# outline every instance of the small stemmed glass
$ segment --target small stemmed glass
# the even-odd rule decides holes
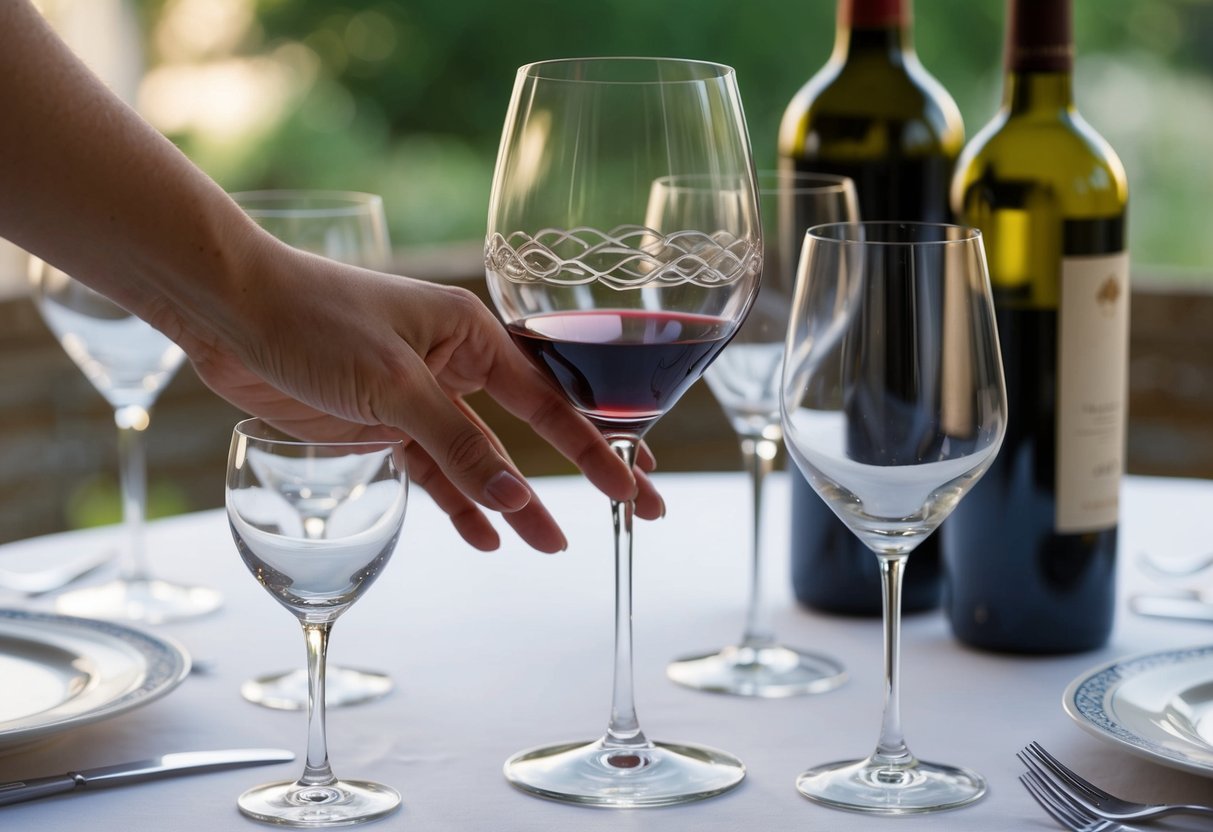
[[[740,643],[707,653],[681,658],[667,665],[667,675],[678,684],[705,691],[770,698],[830,691],[847,679],[842,664],[834,659],[778,643],[762,593],[762,487],[777,458],[782,437],[779,410],[779,385],[786,332],[801,245],[808,227],[829,222],[852,222],[858,219],[857,199],[853,183],[845,177],[783,171],[760,173],[758,179],[765,243],[762,288],[743,326],[721,355],[705,372],[704,378],[739,438],[745,469],[750,475],[752,504],[751,551],[751,583],[744,629]],[[690,178],[668,184],[666,202],[716,198],[703,181]]]
[[[401,441],[314,443],[292,440],[256,418],[235,425],[227,466],[226,505],[233,538],[244,563],[265,590],[299,619],[306,639],[309,688],[309,724],[306,766],[300,779],[262,785],[244,793],[237,802],[241,811],[254,819],[282,825],[315,827],[358,823],[384,816],[399,807],[400,795],[390,787],[367,781],[337,780],[329,764],[325,728],[325,659],[332,624],[373,584],[395,549],[405,513],[408,489]]]
[[[739,327],[757,291],[761,260],[761,231],[747,135],[732,69],[715,64],[661,59],[614,58],[541,62],[520,68],[504,128],[490,200],[485,264],[490,292],[513,340],[598,429],[630,468],[642,436],[702,373]],[[556,800],[614,807],[657,806],[709,797],[732,788],[744,778],[744,766],[732,755],[706,747],[650,741],[640,729],[633,698],[631,637],[632,502],[612,502],[616,560],[615,676],[610,721],[602,738],[525,750],[505,762],[506,779],[523,791]],[[663,196],[662,183],[681,176],[711,176],[715,197],[671,206]]]
[[[955,226],[892,222],[825,225],[811,229],[805,243],[785,351],[781,406],[787,448],[813,488],[879,559],[884,596],[884,717],[876,751],[866,759],[822,765],[800,774],[796,787],[808,798],[831,806],[880,814],[922,813],[961,806],[979,799],[986,791],[985,779],[971,770],[917,760],[905,743],[900,716],[900,605],[902,577],[910,552],[937,528],[993,461],[1005,432],[1007,403],[989,280],[979,231]]]
[[[184,353],[163,333],[64,272],[36,258],[30,258],[30,278],[36,307],[69,356],[113,408],[118,432],[119,484],[127,543],[120,558],[118,579],[65,592],[56,597],[55,606],[60,612],[87,617],[129,620],[153,624],[193,617],[214,611],[223,603],[218,591],[203,587],[185,586],[153,577],[147,561],[144,532],[147,496],[144,433],[150,425],[150,408],[184,360]]]
[[[288,245],[344,263],[382,270],[390,265],[391,250],[383,201],[379,195],[349,191],[302,190],[266,190],[234,193],[232,198],[258,225]],[[308,680],[306,672],[300,668],[289,671],[280,671],[245,680],[240,692],[246,700],[266,707],[299,711],[307,706]],[[334,665],[329,667],[326,687],[327,707],[336,707],[372,701],[385,695],[393,689],[392,679],[385,673]]]

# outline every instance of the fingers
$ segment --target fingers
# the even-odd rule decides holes
[[[404,375],[401,388],[412,392],[407,413],[383,413],[384,422],[399,424],[420,445],[410,455],[411,477],[431,494],[440,507],[449,514],[459,533],[472,545],[483,550],[496,548],[500,539],[475,502],[502,513],[527,544],[543,552],[561,552],[568,544],[561,530],[501,448],[499,440],[462,400],[449,398],[419,361],[420,371],[410,366],[396,376]]]
[[[408,471],[411,480],[426,491],[442,511],[447,514],[456,530],[465,541],[480,551],[492,551],[499,547],[500,539],[496,530],[475,502],[468,498],[445,477],[424,448],[414,442],[407,445]]]
[[[646,473],[638,469],[635,471],[638,488],[638,492],[635,502],[635,513],[637,517],[647,520],[656,520],[665,516],[666,508],[663,499]]]
[[[528,423],[532,429],[578,467],[595,486],[614,500],[631,500],[637,495],[637,482],[628,467],[610,447],[597,429],[583,416],[571,407],[560,393],[506,340],[486,381],[485,390],[511,413]],[[645,449],[643,465],[653,465],[652,455]]]

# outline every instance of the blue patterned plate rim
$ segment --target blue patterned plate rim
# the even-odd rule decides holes
[[[16,635],[25,640],[38,641],[37,627],[49,628],[46,644],[53,645],[63,638],[80,638],[83,649],[87,650],[87,642],[104,643],[130,656],[135,663],[127,672],[133,671],[138,682],[112,696],[92,704],[83,713],[57,713],[53,707],[34,717],[0,723],[0,748],[7,751],[11,746],[27,744],[67,730],[115,716],[159,699],[179,685],[189,673],[191,661],[186,650],[170,638],[151,634],[121,623],[27,610],[0,608],[0,634],[10,622],[17,624]]]
[[[1118,690],[1124,683],[1147,674],[1163,674],[1179,666],[1200,661],[1210,661],[1209,681],[1213,684],[1213,645],[1200,645],[1184,648],[1136,654],[1099,665],[1083,673],[1071,682],[1063,695],[1063,709],[1079,726],[1100,739],[1110,741],[1133,753],[1166,765],[1205,776],[1213,776],[1213,746],[1192,739],[1188,748],[1177,747],[1177,735],[1159,730],[1159,739],[1166,738],[1171,744],[1167,745],[1122,723],[1109,703],[1114,701]]]

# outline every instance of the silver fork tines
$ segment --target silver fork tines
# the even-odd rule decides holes
[[[1073,803],[1058,798],[1056,790],[1049,787],[1048,782],[1031,770],[1019,776],[1019,780],[1047,813],[1063,826],[1075,832],[1117,832],[1125,828],[1117,822],[1098,818],[1075,808]]]
[[[1126,822],[1141,822],[1179,813],[1213,816],[1213,807],[1190,804],[1149,804],[1123,800],[1104,791],[1075,773],[1055,758],[1038,743],[1032,742],[1016,755],[1050,792],[1057,802],[1064,802],[1075,812],[1096,819]]]

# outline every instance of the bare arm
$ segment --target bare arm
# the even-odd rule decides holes
[[[548,552],[564,547],[563,535],[495,438],[461,398],[483,388],[576,463],[600,489],[617,500],[637,496],[639,516],[656,517],[664,510],[644,475],[635,478],[591,426],[521,357],[490,312],[468,292],[342,265],[286,247],[254,225],[217,185],[95,78],[62,43],[27,0],[0,1],[0,234],[120,302],[179,342],[208,386],[235,404],[301,436],[320,439],[393,433],[409,440],[410,472],[448,513],[464,538],[480,548],[493,548],[498,538],[477,504],[499,511],[529,543]]]

